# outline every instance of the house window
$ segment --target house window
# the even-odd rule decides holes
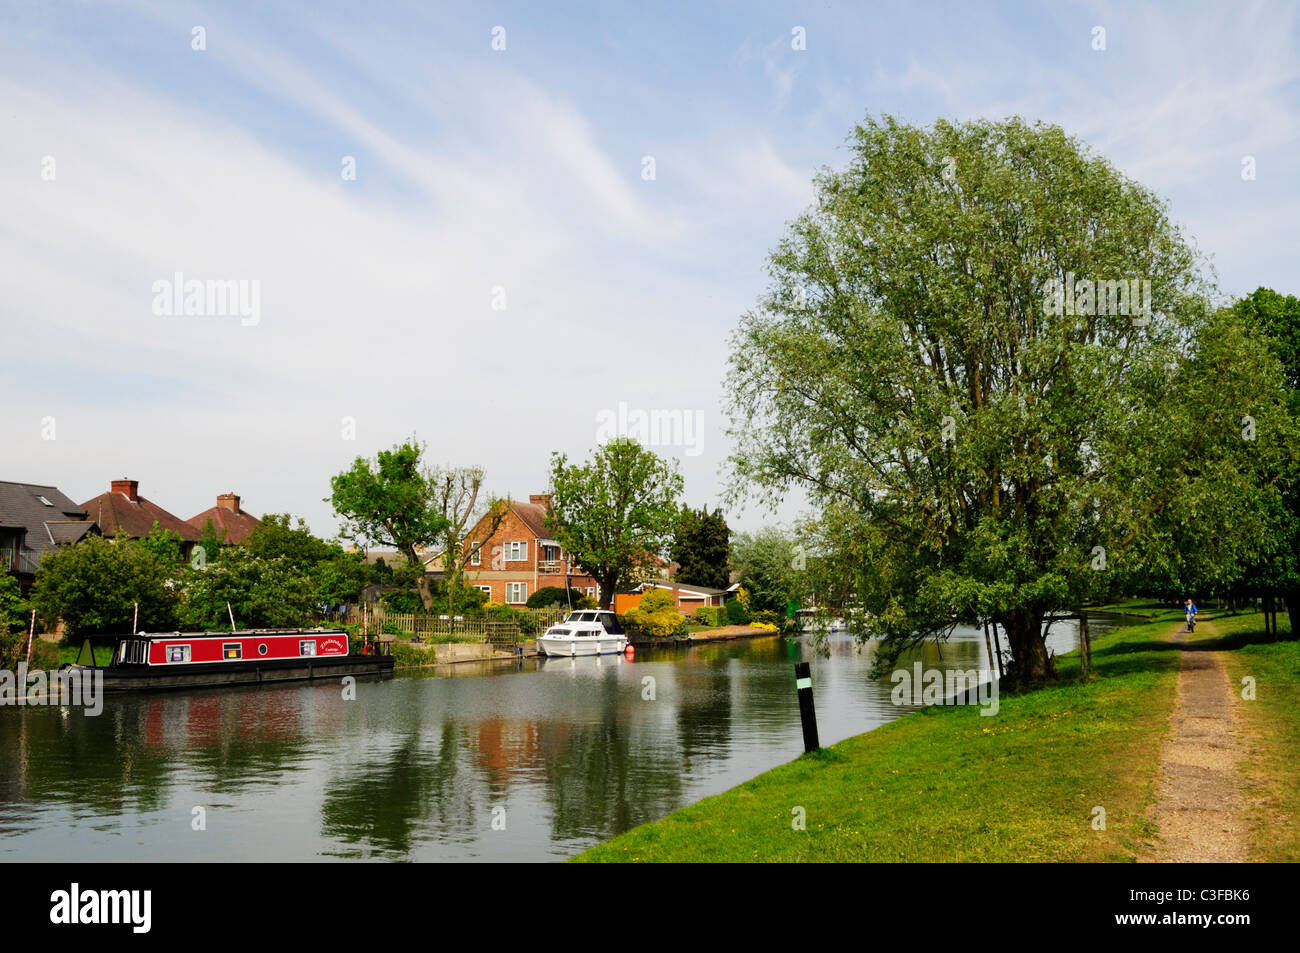
[[[300,648],[300,656],[307,657],[316,655],[316,642],[313,640],[304,640],[299,642]]]
[[[589,587],[584,587],[584,592],[586,596],[590,597],[595,598],[596,592],[595,587],[587,586]]]
[[[481,544],[476,544],[473,544],[473,546],[470,557],[470,564],[474,566],[481,566]]]
[[[224,660],[237,660],[242,658],[242,643],[223,643],[222,650],[222,655]]]
[[[190,645],[170,645],[166,647],[166,653],[165,658],[168,663],[186,663],[191,661],[191,649]]]
[[[509,582],[506,587],[506,602],[512,604],[521,604],[527,602],[527,583],[521,582]]]
[[[38,499],[43,505],[51,507],[54,506],[52,502],[42,495],[38,495]]]
[[[504,557],[506,562],[515,561],[527,561],[528,557],[528,545],[527,541],[513,541],[505,544],[505,553]]]
[[[492,587],[489,585],[477,585],[474,587],[486,593],[490,599],[492,593]]]

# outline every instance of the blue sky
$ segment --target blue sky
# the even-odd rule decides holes
[[[1295,294],[1300,204],[1300,35],[1297,4],[353,4],[156,3],[0,5],[0,365],[7,397],[0,419],[0,478],[55,484],[79,501],[105,491],[112,477],[138,478],[143,494],[185,518],[234,489],[253,513],[291,511],[331,535],[328,476],[416,432],[436,462],[484,465],[493,490],[520,498],[543,489],[551,450],[584,457],[596,442],[600,414],[620,407],[700,414],[699,443],[655,448],[681,460],[690,504],[717,503],[728,448],[721,402],[728,334],[765,285],[764,257],[812,195],[812,172],[844,162],[843,140],[863,115],[891,113],[913,122],[1017,115],[1058,123],[1169,200],[1175,217],[1212,261],[1225,296],[1266,285]],[[255,326],[230,316],[159,316],[152,311],[153,283],[181,271],[187,278],[258,281],[262,306]],[[797,498],[776,514],[752,508],[731,517],[744,530],[799,512]],[[355,157],[356,180],[341,178],[343,156]],[[1242,157],[1254,157],[1257,178],[1242,180]],[[803,27],[807,49],[791,49],[794,28]],[[207,49],[192,49],[194,27],[202,26]],[[505,28],[505,50],[491,48],[496,26]],[[642,178],[644,156],[654,157],[655,179]],[[344,439],[343,418],[355,419],[355,439]]]

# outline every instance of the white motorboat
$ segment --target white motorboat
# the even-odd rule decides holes
[[[548,657],[571,657],[616,654],[622,653],[627,649],[628,641],[614,613],[608,610],[579,610],[573,612],[561,623],[551,627],[537,640],[539,650]]]

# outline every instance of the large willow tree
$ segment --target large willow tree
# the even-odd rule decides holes
[[[771,286],[735,333],[729,380],[735,493],[770,500],[802,486],[832,522],[827,531],[854,566],[854,596],[869,629],[894,649],[918,638],[945,635],[958,620],[992,619],[1006,631],[1014,657],[1011,677],[1031,685],[1055,674],[1044,641],[1043,620],[1125,580],[1160,576],[1181,584],[1206,585],[1238,574],[1260,531],[1260,466],[1283,450],[1278,364],[1229,312],[1215,310],[1201,257],[1171,221],[1163,201],[1055,127],[1017,120],[915,128],[886,117],[854,129],[847,168],[819,173],[816,204],[795,220],[770,258]]]

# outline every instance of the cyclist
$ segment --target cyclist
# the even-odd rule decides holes
[[[1194,631],[1196,623],[1197,607],[1192,599],[1188,598],[1185,604],[1185,609],[1188,631]]]

